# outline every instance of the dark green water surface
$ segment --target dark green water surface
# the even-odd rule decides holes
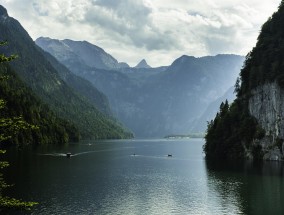
[[[32,214],[119,214],[123,215],[132,214],[182,214],[186,215],[211,214],[254,214],[258,215],[265,214],[284,214],[284,168],[283,163],[273,162],[267,162],[263,164],[255,164],[251,162],[235,163],[209,163],[205,161],[202,146],[205,140],[199,139],[191,139],[187,140],[143,140],[95,141],[84,141],[79,144],[57,147],[53,146],[33,148],[26,148],[21,150],[9,149],[4,157],[12,164],[5,170],[6,180],[11,184],[16,184],[6,192],[11,196],[31,201],[36,201],[40,203],[32,212]],[[65,152],[70,152],[74,155],[69,159],[65,157]],[[167,157],[170,153],[173,157]]]

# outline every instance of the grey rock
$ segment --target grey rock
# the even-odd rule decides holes
[[[251,96],[249,100],[249,110],[250,114],[256,118],[259,124],[265,131],[265,137],[259,141],[265,153],[264,159],[273,160],[278,160],[283,159],[283,153],[281,153],[277,141],[283,141],[284,137],[284,90],[280,88],[278,84],[274,82],[265,84],[255,89],[251,92]],[[283,142],[282,147],[283,149]]]
[[[275,148],[274,149],[267,151],[264,155],[263,159],[266,160],[274,161],[278,161],[282,160],[283,155],[282,154],[279,149]]]

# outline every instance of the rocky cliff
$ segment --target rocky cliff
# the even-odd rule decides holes
[[[233,159],[250,158],[264,160],[284,160],[284,148],[283,144],[284,136],[284,57],[284,0],[282,0],[277,12],[274,13],[262,27],[256,46],[253,49],[247,56],[243,67],[240,73],[240,77],[237,82],[235,90],[237,93],[237,99],[230,105],[222,103],[219,112],[214,119],[209,123],[206,136],[206,142],[204,148],[207,157],[217,159]]]
[[[276,82],[262,85],[251,91],[251,96],[249,100],[248,106],[250,114],[255,117],[259,125],[264,129],[265,133],[264,137],[259,140],[255,140],[255,144],[260,144],[262,147],[264,155],[264,159],[273,160],[278,160],[284,158],[283,154],[284,124],[284,91]]]

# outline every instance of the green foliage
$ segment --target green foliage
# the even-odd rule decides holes
[[[50,144],[66,143],[70,140],[75,141],[79,139],[79,132],[72,124],[55,116],[46,105],[39,101],[39,100],[22,82],[8,65],[4,64],[0,66],[0,77],[6,77],[1,79],[0,80],[0,93],[2,100],[0,100],[0,104],[2,104],[2,108],[0,110],[0,114],[1,122],[0,127],[1,137],[7,139],[1,143],[2,145],[19,144]],[[8,134],[10,134],[11,138]]]
[[[276,81],[283,89],[284,87],[284,64],[283,60],[284,56],[284,5],[283,0],[279,6],[279,10],[273,14],[263,26],[260,34],[255,48],[247,55],[246,60],[240,74],[242,84],[240,89],[236,90],[240,96],[247,96],[247,92],[265,83],[268,83]]]
[[[0,195],[0,206],[4,212],[4,208],[6,211],[9,207],[11,209],[26,210],[31,210],[32,207],[38,204],[37,202],[25,202],[14,198],[6,197],[1,197]]]
[[[38,127],[30,124],[25,121],[24,121],[22,117],[8,117],[4,118],[0,118],[0,143],[4,141],[6,141],[13,138],[13,136],[17,135],[21,130],[33,130],[38,129]],[[1,172],[0,174],[0,212],[4,212],[8,208],[19,209],[23,209],[30,210],[30,208],[39,203],[34,202],[26,202],[13,198],[8,197],[3,195],[2,193],[5,188],[10,187],[6,183],[3,178],[3,174]],[[4,55],[0,55],[0,63],[14,59],[14,57],[5,57]],[[5,161],[0,161],[0,169],[2,169],[9,166],[9,163]],[[4,100],[0,99],[0,111],[5,108],[6,103]],[[0,154],[6,153],[5,152],[5,150],[0,150]],[[5,42],[0,42],[0,46],[6,44]],[[2,76],[4,77],[0,80],[7,80],[6,76]]]
[[[249,147],[252,141],[256,137],[257,125],[256,120],[250,116],[246,108],[246,105],[238,100],[236,100],[230,107],[227,101],[221,104],[219,113],[217,113],[215,119],[208,123],[207,134],[206,132],[205,138],[206,142],[203,148],[207,158],[221,159],[225,160],[232,159],[244,158],[245,154],[245,148]]]
[[[253,143],[255,139],[261,139],[265,137],[265,130],[260,127],[254,118],[250,116],[248,108],[248,101],[251,95],[251,91],[257,87],[266,83],[277,82],[284,89],[284,60],[284,1],[282,1],[277,12],[263,25],[256,46],[247,56],[243,67],[240,74],[240,79],[237,80],[235,87],[235,91],[237,94],[237,98],[229,108],[223,102],[220,107],[220,111],[215,118],[215,119],[208,123],[207,133],[205,137],[206,141],[204,149],[207,158],[226,159],[243,158],[245,155],[245,150],[247,149],[251,150],[254,159],[262,159],[263,155],[263,150],[261,145]],[[281,151],[282,149],[283,139],[276,140],[276,144]]]
[[[0,143],[9,139],[18,134],[20,130],[34,129],[38,129],[38,127],[30,124],[23,120],[23,117],[19,116],[21,117],[16,117],[0,118]],[[15,54],[7,58],[4,54],[0,54],[0,63],[8,62],[16,58]],[[6,102],[2,99],[0,99],[0,110],[4,109]],[[4,81],[8,79],[8,77],[4,75],[0,77],[0,81]],[[7,44],[6,40],[5,42],[0,42],[0,46],[6,45]],[[3,162],[0,166],[1,168],[6,165]]]
[[[19,116],[21,117],[2,118],[0,118],[0,143],[9,139],[16,135],[22,130],[26,130],[31,129],[31,130],[35,129],[39,129],[39,127],[34,125],[32,125],[23,120],[23,117]],[[1,99],[0,100],[0,110],[4,108],[5,106],[5,101]]]
[[[0,138],[0,142],[10,139],[15,135],[21,130],[34,129],[38,129],[39,127],[32,125],[31,125],[24,121],[22,117],[13,117],[11,118],[1,118],[0,121],[0,131],[1,129]]]
[[[239,77],[237,79],[234,87],[235,87],[234,93],[239,94],[241,89],[241,85],[240,87],[241,83],[240,84],[241,81]]]
[[[85,97],[86,97],[86,99],[103,113],[107,115],[107,116],[111,116],[112,114],[107,97],[97,89],[96,88],[90,81],[86,81],[90,79],[84,79],[74,74],[70,71],[62,64],[57,61],[53,56],[46,52],[44,53],[43,53],[45,57],[52,65],[58,72],[63,81],[67,83],[70,87]],[[77,65],[74,63],[75,64],[73,68]]]
[[[6,212],[8,215],[9,209],[18,210],[31,210],[33,206],[37,205],[39,203],[35,202],[28,202],[13,198],[7,196],[3,196],[3,190],[10,187],[10,185],[7,185],[3,178],[3,174],[0,173],[0,212]],[[5,162],[0,162],[0,164],[3,164]]]
[[[18,57],[16,56],[18,55],[12,55],[8,57],[3,54],[0,54],[0,63],[8,62]],[[0,46],[6,45],[7,43],[7,41],[0,41]]]
[[[51,134],[57,137],[61,137],[63,142],[68,139],[65,133],[73,133],[69,135],[70,139],[78,139],[79,134],[84,138],[107,139],[117,139],[134,137],[132,133],[128,131],[114,119],[109,117],[102,113],[84,96],[74,89],[75,89],[74,85],[71,86],[61,78],[58,72],[54,67],[47,59],[42,50],[36,46],[34,42],[20,24],[10,17],[10,22],[0,22],[0,40],[2,39],[9,38],[9,46],[1,49],[1,52],[8,56],[9,56],[16,52],[18,55],[17,59],[11,62],[11,66],[20,78],[36,95],[40,100],[46,104],[55,115],[55,118],[59,118],[63,119],[54,133],[47,128],[46,131],[46,136],[43,132],[44,138],[40,134],[32,135],[33,137],[38,138],[46,142],[44,139],[50,137],[47,135]],[[48,121],[44,121],[45,124],[48,128]]]

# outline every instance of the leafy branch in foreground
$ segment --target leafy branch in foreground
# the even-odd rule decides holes
[[[11,187],[11,185],[8,185],[5,181],[1,172],[0,175],[0,212],[2,212],[8,209],[28,210],[32,210],[31,209],[33,206],[39,204],[36,202],[27,202],[17,199],[5,196],[2,195],[3,190],[6,188]],[[0,164],[0,169],[2,169],[9,166],[9,163],[5,161],[1,161]],[[0,150],[0,154],[4,154],[5,152],[5,150]]]
[[[22,116],[17,116],[19,117],[0,117],[0,143],[9,139],[13,138],[13,136],[17,135],[18,132],[22,130],[34,129],[38,129],[38,127],[30,124],[25,121]],[[13,198],[5,196],[2,195],[4,189],[9,187],[12,185],[8,185],[5,181],[1,172],[0,175],[0,212],[4,212],[3,211],[11,208],[14,209],[18,209],[29,210],[35,205],[39,203],[33,202],[26,202]],[[17,57],[16,55],[11,55],[10,57],[6,57],[4,54],[0,54],[0,64],[5,62],[9,62]],[[5,161],[0,161],[0,169],[2,169],[9,166],[9,163]],[[0,114],[1,116],[1,111],[4,107],[5,109],[6,102],[2,99],[0,99]],[[0,46],[6,45],[8,43],[6,42],[0,42]],[[9,77],[3,76],[5,77],[0,77],[0,80],[4,80],[8,78]],[[6,150],[0,150],[0,154],[4,154]]]
[[[15,135],[21,130],[33,129],[37,129],[40,127],[33,125],[32,125],[23,120],[24,119],[20,116],[21,117],[4,118],[0,118],[0,142],[10,139]]]
[[[13,55],[9,56],[8,57],[3,54],[0,54],[0,63],[8,62],[18,57],[17,55]],[[6,41],[0,41],[0,46],[7,45],[8,42]]]

